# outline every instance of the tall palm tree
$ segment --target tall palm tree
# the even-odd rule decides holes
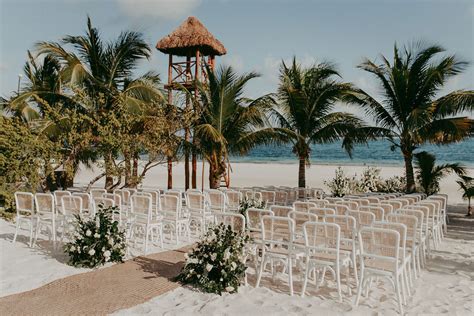
[[[330,143],[343,139],[343,145],[350,154],[353,141],[358,139],[356,135],[357,128],[369,132],[360,119],[349,113],[333,111],[336,102],[341,101],[346,93],[352,90],[351,84],[338,81],[336,78],[340,76],[332,63],[321,63],[304,69],[294,58],[290,67],[282,62],[280,73],[280,83],[278,89],[279,104],[271,113],[276,122],[275,132],[282,139],[293,144],[293,153],[299,158],[298,187],[306,187],[305,170],[310,161],[311,145]]]
[[[246,153],[255,145],[271,141],[272,128],[266,127],[265,114],[274,102],[269,94],[255,99],[251,99],[243,97],[244,89],[248,82],[259,75],[253,72],[239,75],[229,66],[223,66],[214,71],[208,68],[208,83],[198,83],[199,97],[201,104],[201,112],[195,127],[194,137],[197,138],[201,155],[208,161],[210,166],[209,175],[209,184],[211,188],[219,188],[221,178],[226,174],[230,154],[236,154],[241,155]]]
[[[426,142],[444,144],[460,141],[473,134],[474,121],[466,116],[457,116],[474,108],[474,91],[456,90],[438,98],[440,91],[449,79],[460,73],[467,67],[468,63],[458,59],[455,55],[445,56],[439,56],[445,50],[439,45],[426,46],[422,44],[417,44],[412,47],[406,47],[402,52],[395,44],[393,63],[383,56],[381,65],[367,59],[357,67],[374,75],[380,83],[382,90],[382,95],[380,100],[364,91],[360,90],[350,96],[353,102],[360,104],[375,121],[378,126],[386,130],[387,135],[391,135],[392,150],[399,148],[404,158],[407,183],[406,191],[412,193],[415,189],[415,179],[413,169],[413,152]]]
[[[68,84],[70,89],[76,89],[87,95],[88,103],[88,112],[99,126],[110,128],[113,135],[113,128],[117,123],[116,113],[124,106],[124,102],[135,106],[137,100],[145,100],[149,98],[158,98],[162,95],[155,85],[150,85],[154,80],[151,75],[147,75],[141,80],[136,80],[130,86],[130,79],[140,60],[149,58],[152,51],[140,33],[127,31],[120,34],[116,40],[109,42],[105,42],[101,39],[98,29],[93,27],[90,18],[87,18],[87,31],[85,35],[64,37],[61,43],[49,42],[41,42],[37,44],[38,54],[48,56],[59,61],[62,66],[60,75],[62,80]],[[114,157],[116,156],[120,146],[115,142],[105,137],[97,144],[104,155],[106,174],[106,188],[111,188],[113,184]],[[67,50],[65,46],[72,46],[73,50]]]
[[[474,198],[474,178],[467,176],[460,176],[460,180],[456,181],[463,193],[462,197],[468,200],[468,211],[466,215],[467,216],[472,216],[473,214],[472,215],[471,199]]]
[[[464,176],[466,172],[465,168],[461,164],[457,163],[453,163],[438,165],[436,165],[436,158],[433,154],[423,151],[415,154],[415,160],[417,169],[417,179],[424,193],[431,195],[439,192],[439,183],[441,178],[454,171],[458,176]]]

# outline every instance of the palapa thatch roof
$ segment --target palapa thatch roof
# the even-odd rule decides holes
[[[226,50],[222,43],[214,37],[196,17],[188,17],[180,26],[171,33],[163,38],[157,43],[156,48],[166,54],[181,56],[193,55],[198,49],[201,54],[206,56],[213,55],[222,55],[226,54]]]

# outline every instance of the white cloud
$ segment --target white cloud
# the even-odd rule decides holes
[[[220,63],[226,65],[230,66],[238,73],[240,73],[244,71],[244,64],[243,59],[240,55],[234,54],[232,55],[224,55]]]
[[[138,18],[151,17],[162,18],[172,20],[181,18],[190,13],[201,4],[201,0],[116,0],[120,9],[125,14],[133,18]]]

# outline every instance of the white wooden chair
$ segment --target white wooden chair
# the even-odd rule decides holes
[[[15,199],[16,211],[16,224],[15,233],[12,241],[15,242],[20,228],[22,223],[27,223],[29,226],[30,237],[29,246],[32,247],[33,237],[33,230],[36,224],[35,207],[35,202],[34,195],[29,192],[15,192],[14,195]]]

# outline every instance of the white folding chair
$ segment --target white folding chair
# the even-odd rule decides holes
[[[30,237],[29,246],[32,247],[33,235],[33,229],[36,223],[35,209],[34,205],[35,205],[34,195],[29,192],[15,192],[14,195],[15,199],[16,211],[16,226],[15,233],[13,238],[13,242],[15,242],[18,234],[18,231],[21,227],[21,223],[28,223],[30,232]]]
[[[56,213],[54,199],[54,195],[47,193],[35,193],[36,219],[36,225],[35,236],[34,240],[33,245],[35,245],[37,241],[38,235],[42,228],[45,227],[48,229],[49,240],[52,239],[54,248],[56,248]]]
[[[163,248],[163,227],[161,219],[157,218],[153,210],[151,197],[144,195],[133,195],[131,198],[131,214],[132,218],[130,228],[130,235],[129,239],[134,241],[135,235],[135,230],[138,228],[142,228],[144,231],[144,251],[146,255],[148,251],[148,246],[149,240],[153,241],[154,232],[156,231],[160,240],[160,247]]]
[[[180,243],[179,242],[179,237],[184,234],[187,238],[188,242],[190,239],[189,218],[183,216],[181,212],[180,213],[179,201],[177,197],[173,195],[163,195],[160,199],[160,206],[157,212],[163,218],[163,222],[164,228],[169,228],[172,234],[174,233],[176,237],[176,244]]]

